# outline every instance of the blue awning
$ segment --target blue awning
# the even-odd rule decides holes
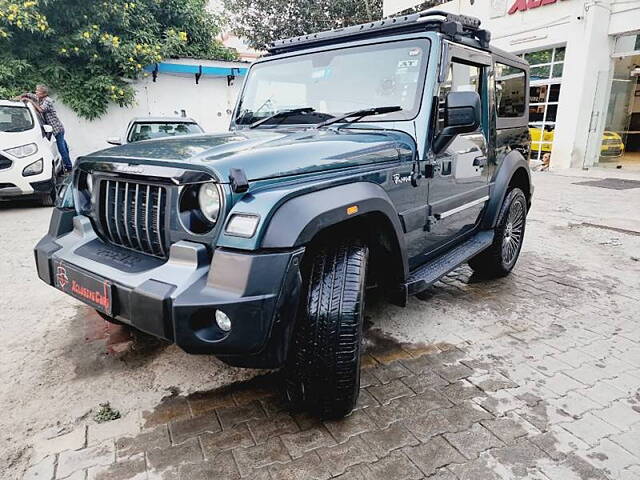
[[[146,66],[144,70],[150,73],[156,71],[160,73],[187,74],[199,74],[207,76],[225,77],[232,76],[245,76],[249,68],[243,67],[229,67],[207,66],[192,64],[178,64],[161,62],[159,63]]]

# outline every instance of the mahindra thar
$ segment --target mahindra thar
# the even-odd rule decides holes
[[[528,126],[528,65],[520,58],[489,46],[490,36],[475,18],[430,11],[270,43],[268,55],[251,65],[227,133],[192,135],[132,143],[86,155],[77,161],[70,183],[60,190],[47,235],[34,247],[39,278],[92,307],[109,321],[124,324],[172,342],[190,354],[212,354],[233,366],[284,370],[286,399],[325,418],[347,415],[358,399],[365,290],[375,288],[398,306],[465,262],[485,278],[505,276],[513,269],[520,253],[533,191],[528,164],[530,141]]]

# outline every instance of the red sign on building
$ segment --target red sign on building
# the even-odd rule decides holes
[[[515,0],[514,4],[511,7],[508,12],[509,15],[513,14],[519,11],[526,11],[530,9],[534,9],[542,6],[552,4],[557,2],[559,0]]]

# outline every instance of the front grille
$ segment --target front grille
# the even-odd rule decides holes
[[[0,183],[0,189],[11,188],[16,188],[16,185],[11,183]]]
[[[11,167],[13,162],[9,159],[0,154],[0,170],[2,170],[7,169]]]
[[[621,143],[620,140],[614,139],[604,139],[603,141],[603,145],[618,145]]]
[[[158,257],[166,258],[168,253],[164,236],[165,210],[167,194],[165,188],[161,186],[117,180],[102,180],[100,187],[100,198],[98,208],[100,221],[103,233],[114,244]]]

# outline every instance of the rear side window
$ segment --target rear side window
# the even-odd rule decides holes
[[[501,118],[515,118],[524,117],[526,110],[526,82],[525,71],[516,67],[497,62],[495,65],[496,95],[497,116]]]

